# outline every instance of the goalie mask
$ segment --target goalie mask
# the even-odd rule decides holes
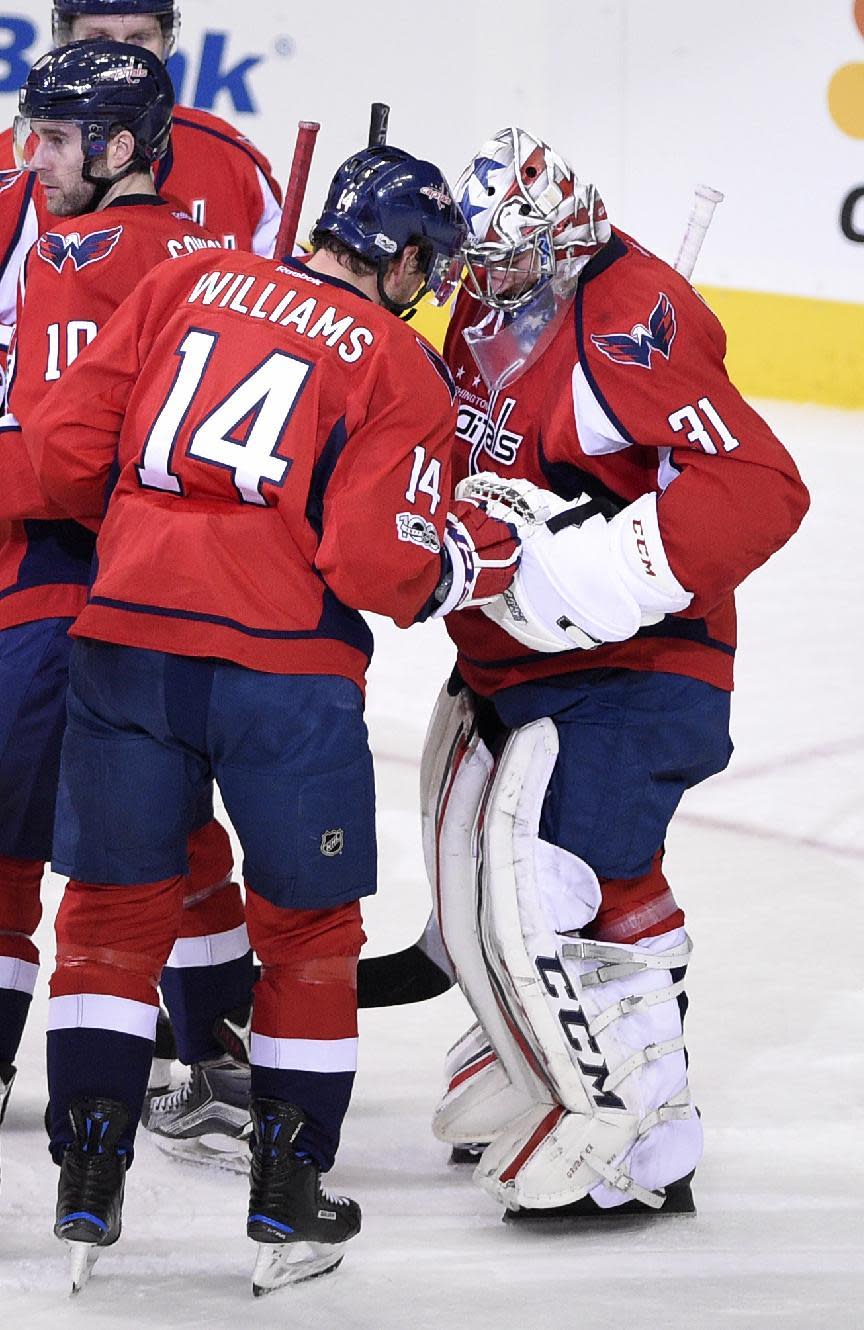
[[[554,280],[560,288],[572,282],[585,264],[612,236],[603,202],[593,185],[579,180],[567,162],[548,145],[521,128],[508,127],[484,144],[457,181],[456,194],[470,231],[462,256],[467,267],[466,288],[476,298],[497,310],[514,311],[534,299],[541,287]]]
[[[180,27],[180,12],[173,0],[55,0],[52,12],[52,34],[55,47],[67,46],[73,39],[73,24],[75,19],[84,16],[106,19],[115,18],[131,18],[153,16],[157,18],[161,27],[164,44],[163,59],[167,60],[176,45]]]

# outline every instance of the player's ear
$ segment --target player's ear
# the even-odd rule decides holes
[[[136,145],[134,136],[128,129],[119,129],[109,140],[106,151],[106,156],[109,175],[113,175],[127,165],[134,156],[136,151]]]
[[[387,269],[387,276],[392,278],[397,282],[419,271],[419,246],[408,243],[391,261]]]

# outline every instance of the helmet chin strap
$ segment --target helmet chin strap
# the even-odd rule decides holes
[[[390,312],[406,321],[410,320],[416,312],[416,307],[429,288],[428,277],[413,298],[408,302],[397,302],[388,295],[384,287],[384,270],[379,268],[377,274],[377,288],[381,305]]]
[[[377,288],[380,300],[383,307],[404,321],[408,322],[415,316],[417,305],[430,288],[430,279],[434,266],[435,259],[434,252],[430,255],[422,284],[410,301],[404,303],[395,301],[387,293],[384,286],[384,280],[387,266],[404,253],[404,249],[400,254],[383,262],[377,271]]]
[[[99,160],[104,160],[104,154],[98,158],[86,159],[83,166],[82,173],[83,180],[94,187],[94,194],[87,212],[97,211],[111,188],[117,183],[140,169],[139,161],[134,157],[119,171],[114,175],[109,177],[97,176],[92,175],[90,168],[93,162]]]

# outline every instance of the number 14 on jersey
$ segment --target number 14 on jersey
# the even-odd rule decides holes
[[[281,487],[290,469],[292,460],[275,455],[277,448],[312,369],[311,363],[277,350],[254,369],[202,421],[193,425],[185,451],[187,456],[229,470],[239,498],[246,503],[267,506],[260,486],[266,481]],[[169,393],[150,430],[137,471],[142,486],[183,495],[182,480],[172,467],[179,434],[190,422],[190,411],[219,340],[219,334],[196,329],[188,332],[175,353],[181,363]],[[234,435],[243,425],[246,432],[242,440]]]

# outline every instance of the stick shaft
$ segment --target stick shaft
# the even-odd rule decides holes
[[[389,122],[390,106],[380,102],[374,102],[371,106],[370,123],[368,141],[368,147],[380,147],[386,144]]]
[[[721,192],[708,186],[701,185],[696,188],[694,201],[685,231],[674,266],[676,270],[689,280],[692,273],[717,204],[723,200],[724,196]]]
[[[277,260],[289,257],[293,251],[316,139],[320,127],[319,123],[300,121],[289,178],[286,188],[281,221],[274,253]]]

